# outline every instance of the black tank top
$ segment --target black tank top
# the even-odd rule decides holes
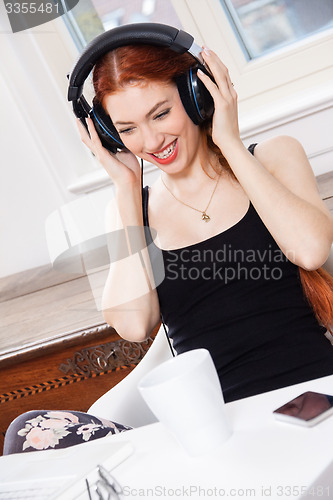
[[[158,276],[160,284],[157,288],[161,312],[177,354],[196,348],[207,348],[211,354],[218,372],[225,400],[230,401],[327,375],[333,373],[333,347],[324,335],[325,329],[318,324],[303,294],[298,268],[284,256],[250,202],[247,212],[239,222],[217,235],[193,245],[170,251],[160,250],[153,244],[149,229],[147,236],[153,269],[157,275],[162,252],[165,276],[163,280]],[[149,227],[148,212],[149,189],[145,187],[143,196],[144,224]]]

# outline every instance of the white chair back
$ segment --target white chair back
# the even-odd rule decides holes
[[[140,379],[157,365],[171,358],[172,354],[162,325],[148,351],[140,362],[124,379],[102,396],[89,408],[88,412],[98,417],[104,418],[115,422],[134,427],[138,427],[158,421],[144,401],[138,390],[137,386]]]

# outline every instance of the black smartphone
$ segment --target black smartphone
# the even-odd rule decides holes
[[[331,415],[333,414],[333,396],[316,392],[308,391],[293,399],[274,411],[273,413],[276,419],[286,422],[300,425],[308,427],[312,427]]]

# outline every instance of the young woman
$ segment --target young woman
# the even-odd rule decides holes
[[[80,126],[82,140],[97,157],[112,179],[116,190],[115,202],[109,207],[109,231],[137,227],[135,248],[145,247],[144,224],[154,230],[154,241],[148,236],[149,250],[138,255],[132,247],[132,257],[112,262],[104,293],[104,318],[125,338],[138,341],[146,339],[163,316],[177,353],[203,346],[210,350],[219,374],[225,400],[229,401],[333,373],[333,349],[324,334],[332,323],[332,278],[317,270],[326,260],[332,244],[333,228],[332,218],[319,196],[313,173],[301,145],[291,137],[275,137],[247,150],[239,136],[237,113],[237,95],[227,69],[215,53],[205,48],[201,54],[217,83],[201,72],[199,76],[213,98],[215,109],[212,119],[200,126],[195,125],[184,109],[174,80],[195,63],[189,54],[178,55],[168,49],[146,46],[132,46],[115,49],[96,63],[93,80],[97,99],[110,117],[128,151],[113,155],[103,148],[92,122],[88,119],[89,134]],[[160,178],[141,195],[140,169],[137,157],[154,164],[160,171]],[[154,257],[162,251],[165,278],[154,284]]]
[[[188,54],[178,54],[167,48],[135,45],[115,49],[102,57],[95,66],[93,79],[97,100],[111,118],[127,150],[112,155],[103,147],[91,119],[86,119],[89,132],[79,123],[82,140],[99,160],[113,181],[116,195],[108,208],[107,223],[113,258],[103,297],[104,317],[123,338],[140,342],[149,337],[162,315],[177,353],[200,347],[209,349],[217,368],[225,400],[230,401],[333,373],[333,350],[324,332],[333,324],[333,285],[331,276],[318,269],[327,259],[333,240],[333,221],[318,194],[314,176],[301,145],[291,137],[276,137],[246,149],[239,136],[236,93],[227,69],[215,53],[205,48],[201,54],[215,81],[200,72],[199,77],[213,98],[215,108],[212,118],[198,126],[185,111],[175,81],[197,62]],[[60,447],[124,430],[122,426],[74,412],[31,412],[21,416],[10,425],[5,442],[5,453]],[[149,161],[159,169],[161,175],[152,186],[141,189],[141,171],[138,158]],[[121,228],[126,234],[127,246],[124,251],[117,239]]]

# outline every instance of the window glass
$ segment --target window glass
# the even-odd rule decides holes
[[[178,28],[182,27],[178,17],[170,1],[166,0],[111,0],[80,0],[77,5],[63,17],[79,49],[81,49],[96,36],[105,31],[124,24],[143,22],[159,22],[172,25]]]
[[[229,16],[229,19],[246,55],[250,59],[255,58],[276,49],[283,47],[323,30],[333,27],[333,0],[219,0]]]

